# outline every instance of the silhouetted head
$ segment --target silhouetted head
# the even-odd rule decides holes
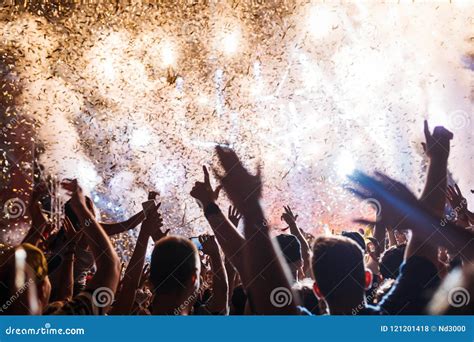
[[[155,246],[152,254],[150,268],[150,280],[155,293],[160,294],[185,294],[194,292],[200,287],[200,260],[197,248],[189,239],[183,237],[171,235],[158,241]]]
[[[362,249],[357,243],[347,237],[335,236],[323,236],[316,239],[313,245],[312,268],[315,281],[314,290],[316,295],[327,302],[331,313],[350,313],[353,307],[361,304],[365,299],[365,290],[370,287],[372,279],[372,273],[365,268]]]
[[[294,235],[288,234],[281,234],[275,237],[278,244],[294,278],[294,280],[297,280],[297,272],[302,268],[303,264],[301,248],[301,245],[298,239]]]
[[[385,279],[396,279],[399,274],[399,269],[404,259],[404,256],[406,245],[401,245],[399,246],[394,246],[386,250],[382,255],[380,259],[380,272]]]
[[[358,244],[364,253],[365,253],[366,249],[366,244],[362,234],[358,233],[360,232],[344,231],[340,234],[343,236],[353,240],[354,241]]]

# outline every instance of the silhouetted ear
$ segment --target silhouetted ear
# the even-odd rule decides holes
[[[365,289],[367,290],[371,287],[373,278],[373,275],[371,271],[366,269],[365,272]]]
[[[318,286],[316,282],[314,282],[313,285],[313,290],[315,295],[318,299],[319,300],[323,299],[323,297]]]

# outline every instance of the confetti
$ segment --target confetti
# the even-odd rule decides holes
[[[450,166],[461,187],[474,183],[472,166],[472,73],[462,60],[473,50],[468,40],[473,5],[416,3],[400,4],[349,3],[336,5],[298,1],[189,1],[125,4],[121,3],[85,5],[57,2],[0,7],[2,50],[14,57],[9,63],[2,59],[2,77],[9,77],[15,85],[2,96],[16,102],[2,112],[2,151],[11,148],[12,141],[33,141],[43,152],[37,155],[47,174],[59,177],[76,177],[92,197],[104,220],[117,221],[137,212],[149,189],[160,192],[165,226],[178,235],[194,236],[208,231],[207,224],[189,192],[194,182],[201,179],[201,164],[217,166],[212,147],[225,142],[234,147],[250,169],[262,164],[264,172],[264,204],[273,226],[282,228],[280,217],[283,205],[290,204],[299,215],[302,229],[315,234],[330,230],[355,229],[352,219],[359,215],[358,204],[343,188],[346,175],[356,168],[367,170],[379,169],[409,184],[412,189],[422,188],[424,160],[419,143],[423,140],[422,122],[427,117],[432,125],[443,124],[454,131],[455,137]],[[124,254],[128,253],[133,232],[115,239]],[[2,177],[13,178],[12,167],[1,165]],[[224,194],[221,204],[229,204]]]

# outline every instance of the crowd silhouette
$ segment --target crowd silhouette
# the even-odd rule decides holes
[[[0,257],[0,313],[13,315],[351,315],[474,314],[474,272],[474,214],[468,210],[467,202],[457,184],[447,184],[447,166],[453,134],[443,127],[436,127],[432,133],[425,121],[423,147],[429,162],[424,189],[419,199],[403,184],[382,173],[367,174],[357,171],[349,176],[352,186],[347,190],[362,200],[375,201],[380,207],[372,222],[354,217],[355,222],[367,225],[367,233],[347,230],[339,234],[307,235],[298,224],[298,208],[282,207],[281,217],[288,227],[287,232],[274,236],[260,202],[262,195],[262,170],[252,173],[244,167],[240,158],[231,148],[219,146],[215,149],[222,171],[215,171],[212,178],[207,166],[203,166],[203,179],[196,181],[190,193],[196,200],[213,233],[192,238],[169,234],[171,227],[164,227],[158,194],[150,191],[148,199],[144,199],[143,210],[126,221],[106,224],[98,221],[94,204],[75,179],[66,179],[60,184],[69,198],[64,207],[64,220],[56,227],[42,209],[41,202],[48,196],[46,185],[39,183],[34,187],[29,205],[31,227],[20,245],[5,247]],[[126,267],[122,265],[109,237],[136,227],[140,229],[132,255]],[[219,203],[219,193],[225,191],[233,206],[224,208]],[[150,262],[146,263],[147,247],[151,239],[154,244]],[[243,233],[236,228],[241,224]]]

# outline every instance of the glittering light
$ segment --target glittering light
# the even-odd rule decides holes
[[[162,63],[164,67],[172,66],[175,64],[176,58],[176,54],[173,45],[169,42],[167,41],[162,44],[161,49],[161,53]]]
[[[343,151],[338,157],[335,164],[335,169],[337,173],[340,177],[344,178],[351,174],[355,169],[356,165],[352,155],[347,151]]]
[[[105,77],[110,81],[114,81],[116,76],[115,77],[115,72],[112,58],[110,57],[106,58],[105,58],[99,62],[99,67],[102,71]]]
[[[338,23],[338,19],[337,15],[334,11],[322,6],[314,6],[310,11],[307,21],[308,29],[311,34],[316,38],[321,39],[328,35]]]
[[[89,194],[95,186],[102,181],[101,177],[97,173],[93,164],[88,161],[84,160],[78,160],[76,165],[74,165],[76,172],[73,176],[78,179],[78,181],[86,191]]]
[[[203,95],[202,95],[197,98],[197,102],[202,105],[207,105],[209,102],[209,98],[207,96]]]
[[[281,2],[288,4],[271,6],[255,0],[250,12],[246,2],[215,1],[211,4],[190,6],[185,1],[163,6],[125,5],[115,12],[103,7],[81,7],[57,25],[41,16],[24,13],[3,16],[0,35],[5,45],[18,47],[16,71],[24,87],[18,111],[38,121],[35,140],[46,148],[39,161],[48,173],[61,177],[78,177],[83,186],[99,196],[98,209],[111,215],[111,220],[136,213],[150,188],[161,192],[165,221],[173,233],[194,236],[209,228],[198,207],[188,195],[193,182],[202,178],[201,164],[214,165],[212,149],[218,144],[230,144],[252,168],[258,159],[263,166],[265,210],[279,221],[281,204],[291,204],[301,215],[302,225],[323,232],[325,223],[337,231],[353,218],[350,206],[358,203],[340,189],[346,174],[352,172],[354,164],[368,170],[393,166],[389,175],[407,182],[413,190],[420,187],[420,151],[414,148],[422,138],[422,120],[429,117],[431,126],[448,121],[458,128],[455,134],[457,143],[450,164],[464,187],[474,182],[472,172],[465,167],[472,156],[472,120],[461,113],[471,114],[470,92],[471,70],[459,66],[461,58],[468,55],[470,11],[455,4],[414,4],[409,0],[405,6],[372,3],[312,4]],[[129,252],[134,234],[124,234],[117,241],[124,241],[123,253]],[[0,115],[1,128],[18,125],[7,115]],[[107,203],[122,209],[117,213],[107,209]],[[219,204],[228,205],[224,196]]]
[[[223,37],[221,42],[222,44],[222,48],[224,53],[229,56],[235,54],[238,50],[240,42],[241,36],[241,34],[239,30],[236,29],[232,31],[225,33]]]
[[[152,136],[150,132],[147,128],[142,127],[140,128],[134,129],[131,135],[130,140],[130,144],[132,148],[141,148],[147,146],[150,142],[152,138]]]
[[[433,128],[437,126],[444,126],[448,128],[450,128],[450,123],[449,119],[447,115],[444,111],[439,108],[432,108],[429,113],[429,117],[428,119],[431,126],[431,128]]]

